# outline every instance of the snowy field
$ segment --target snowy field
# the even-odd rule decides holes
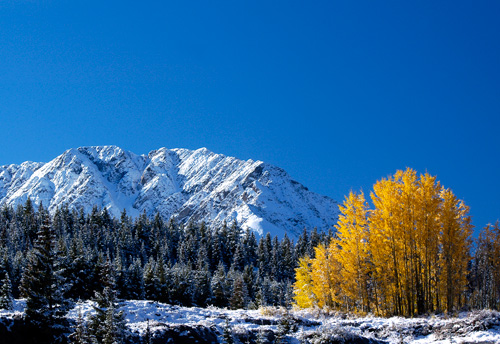
[[[198,328],[203,327],[211,329],[220,340],[227,322],[236,338],[244,338],[246,334],[253,333],[254,337],[260,332],[279,333],[283,319],[288,319],[288,323],[294,325],[286,337],[290,343],[326,343],[335,339],[339,342],[353,342],[360,338],[366,342],[370,342],[403,343],[500,343],[500,312],[486,310],[464,313],[454,317],[436,316],[408,319],[397,317],[388,318],[368,317],[350,317],[343,315],[328,315],[320,312],[292,311],[288,314],[283,310],[272,308],[266,308],[258,310],[232,310],[213,308],[179,307],[151,301],[123,301],[120,308],[125,314],[128,327],[133,332],[144,335],[148,328],[153,335],[167,328],[173,328],[185,325]],[[67,316],[76,321],[80,314],[84,318],[93,312],[92,301],[87,301],[76,304],[74,309],[69,312]],[[22,316],[25,303],[24,300],[15,300],[14,309],[10,311],[0,310],[0,317]]]

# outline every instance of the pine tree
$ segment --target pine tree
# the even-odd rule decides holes
[[[309,254],[308,250],[309,244],[309,236],[307,230],[307,228],[304,228],[303,232],[299,237],[295,248],[297,256],[300,257],[304,257],[308,255]]]
[[[144,343],[147,344],[152,344],[153,335],[152,335],[151,331],[149,317],[147,320],[147,325],[144,337]]]
[[[205,264],[204,268],[193,271],[194,276],[193,295],[192,299],[194,304],[202,307],[206,306],[211,297],[211,278],[210,273],[208,269],[208,264]]]
[[[245,253],[246,247],[245,249],[243,241],[238,241],[238,243],[236,246],[235,251],[233,256],[233,260],[231,266],[231,268],[238,271],[242,271],[244,267],[245,263]]]
[[[256,279],[255,269],[253,265],[246,265],[243,272],[243,278],[248,294],[249,301],[254,300],[256,291],[257,290]]]
[[[269,264],[271,259],[271,254],[273,246],[272,245],[272,239],[269,231],[265,236],[260,239],[257,251],[257,258],[259,265],[259,271],[262,277],[269,276],[271,273],[271,264]]]
[[[26,300],[25,318],[28,323],[39,329],[44,329],[49,334],[64,321],[64,316],[69,309],[70,303],[64,296],[64,293],[67,288],[62,277],[63,269],[58,263],[55,248],[55,234],[50,224],[50,220],[47,214],[43,223],[37,233],[37,237],[34,248],[30,253],[27,265],[24,271],[21,282],[21,291]]]
[[[3,280],[2,281],[2,286],[0,290],[0,309],[10,310],[14,307],[13,306],[12,285],[9,276],[7,272],[5,272],[5,275]]]
[[[222,343],[227,344],[234,344],[235,342],[233,336],[233,331],[228,318],[226,318],[223,331],[223,339]]]
[[[283,263],[282,259],[282,255],[281,248],[279,244],[279,240],[277,236],[275,236],[272,241],[272,247],[269,264],[271,273],[270,277],[277,281],[281,281],[283,276],[283,270],[282,263]]]
[[[170,302],[176,304],[184,306],[191,306],[193,302],[194,291],[193,278],[193,271],[189,265],[180,264],[178,263],[173,266],[170,270],[170,281],[169,288]]]
[[[285,309],[285,310],[284,314],[282,314],[279,321],[277,330],[275,343],[278,344],[283,344],[287,342],[286,338],[288,334],[292,333],[291,332],[296,330],[296,325],[293,318],[288,309]]]
[[[267,336],[266,335],[262,327],[259,327],[257,336],[255,344],[267,344],[268,342]]]
[[[244,251],[245,259],[245,265],[250,265],[255,266],[255,265],[257,261],[257,242],[254,231],[253,231],[248,228],[247,227],[243,240],[243,245],[245,249]]]
[[[125,331],[125,327],[124,316],[123,312],[118,312],[114,303],[110,303],[106,311],[105,315],[104,330],[102,342],[104,344],[114,344],[123,343],[126,335]]]
[[[87,252],[85,252],[84,243],[81,232],[72,238],[68,253],[67,266],[65,276],[67,280],[71,281],[71,286],[67,293],[67,297],[74,299],[88,299],[93,295],[92,286],[92,267]]]
[[[163,257],[161,255],[156,264],[155,273],[155,280],[157,283],[158,301],[163,302],[169,302],[170,298],[171,298],[170,291],[168,287],[167,277],[167,273]]]
[[[153,257],[150,257],[147,264],[145,265],[143,274],[145,298],[148,300],[159,300],[158,289],[158,280],[155,276],[156,263]]]
[[[220,307],[227,306],[227,295],[228,293],[226,283],[226,275],[223,263],[220,261],[218,267],[212,278],[211,283],[212,297],[212,301],[213,305]]]
[[[288,282],[292,281],[294,277],[294,272],[297,264],[294,250],[293,243],[288,237],[286,233],[280,243],[281,259],[281,265],[282,273],[281,271],[282,280]]]
[[[126,274],[127,279],[126,280],[126,288],[125,286],[126,294],[126,298],[129,299],[142,300],[144,297],[144,287],[143,270],[141,266],[141,262],[139,258],[135,258],[129,267]]]
[[[116,296],[114,267],[108,256],[108,258],[101,271],[101,282],[104,288],[102,292],[95,292],[95,298],[96,306],[94,306],[95,314],[90,317],[89,326],[89,332],[93,340],[105,344],[122,343],[126,336],[125,318],[123,312],[118,310],[118,304]]]
[[[246,286],[243,279],[243,275],[237,272],[235,277],[233,281],[232,293],[230,298],[229,303],[232,309],[244,309],[247,303],[248,292]]]
[[[80,309],[79,308],[75,331],[68,336],[69,342],[71,344],[90,344],[92,343],[91,338],[88,332],[88,328]]]

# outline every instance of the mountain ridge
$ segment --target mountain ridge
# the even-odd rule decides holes
[[[125,209],[129,215],[136,216],[143,212],[150,214],[158,212],[166,218],[173,216],[181,221],[203,221],[214,224],[236,220],[243,229],[247,227],[261,234],[268,231],[281,236],[286,232],[294,236],[298,235],[304,227],[325,230],[333,226],[338,216],[338,203],[331,198],[314,193],[292,178],[282,168],[257,160],[243,160],[212,152],[206,148],[191,150],[182,148],[168,149],[163,147],[142,155],[138,155],[115,146],[88,146],[76,148],[71,148],[47,163],[33,162],[0,166],[0,205],[16,206],[25,202],[29,197],[35,205],[42,203],[52,213],[57,207],[66,204],[71,208],[82,208],[88,213],[94,205],[107,209],[116,217]]]

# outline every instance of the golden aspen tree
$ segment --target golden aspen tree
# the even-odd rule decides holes
[[[311,263],[311,270],[312,290],[317,300],[318,307],[322,308],[332,303],[329,298],[330,290],[329,275],[327,263],[327,258],[328,254],[326,248],[322,243],[315,248],[315,256]]]
[[[420,283],[420,271],[418,271],[418,254],[416,246],[416,239],[419,233],[416,223],[416,197],[418,188],[416,171],[408,168],[404,171],[398,171],[395,175],[395,179],[400,191],[399,200],[400,198],[400,215],[402,240],[403,256],[402,292],[404,296],[404,314],[411,316],[415,314],[415,309],[417,290]]]
[[[296,305],[300,308],[311,308],[317,304],[317,299],[313,291],[313,285],[311,269],[311,259],[308,255],[304,257],[299,259],[299,267],[295,269],[296,275],[296,281],[293,286],[294,294],[294,298]]]
[[[315,248],[316,257],[309,262],[309,267],[312,290],[319,307],[340,307],[348,311],[375,312],[380,315],[397,315],[412,316],[438,310],[454,311],[464,304],[470,255],[472,227],[468,207],[449,190],[443,189],[435,177],[428,174],[417,176],[417,172],[409,168],[403,171],[399,170],[392,176],[376,182],[370,195],[374,206],[373,211],[369,209],[363,194],[349,193],[340,209],[341,213],[337,226],[337,238],[332,240],[328,248],[322,245]],[[495,239],[488,232],[484,235],[486,248],[481,249],[487,256],[500,261],[500,229],[497,225]],[[491,292],[492,298],[500,294],[500,263],[482,262],[486,266],[495,266],[496,273],[487,278],[495,280],[498,291]],[[499,241],[494,250],[488,248],[493,241]],[[306,277],[300,276],[297,269],[298,280],[305,281]],[[302,304],[308,304],[306,299]]]
[[[312,261],[311,266],[311,274],[313,287],[313,291],[318,301],[318,307],[323,308],[335,309],[340,301],[340,268],[341,268],[340,264],[336,258],[338,256],[336,252],[336,246],[333,242],[328,249],[322,243],[315,248],[315,257]]]
[[[441,249],[439,263],[440,270],[439,285],[441,302],[440,302],[442,309],[448,312],[452,312],[463,304],[463,298],[467,282],[467,266],[470,260],[470,252],[472,228],[470,216],[468,214],[469,208],[448,189],[443,189],[441,192],[442,203],[440,216],[441,228],[440,241]]]
[[[330,297],[333,303],[332,308],[339,309],[343,308],[343,310],[346,310],[346,299],[345,294],[342,289],[342,281],[343,279],[341,273],[342,265],[340,261],[340,257],[342,256],[342,252],[338,243],[338,239],[332,239],[328,247],[327,254],[328,252],[327,260],[329,276],[330,290]]]
[[[343,206],[339,206],[341,214],[337,226],[336,224],[338,241],[337,245],[341,248],[338,257],[338,261],[341,265],[341,286],[342,292],[348,299],[350,304],[355,310],[363,312],[370,312],[370,288],[369,281],[370,269],[368,245],[368,223],[367,218],[368,206],[362,192],[358,195],[351,191],[343,203]]]
[[[404,171],[398,170],[390,179],[383,179],[375,184],[371,197],[375,207],[370,216],[370,250],[375,268],[374,285],[378,289],[377,296],[383,300],[385,306],[385,313],[410,316],[423,313],[431,308],[432,294],[436,290],[429,285],[436,277],[433,269],[437,260],[437,250],[436,238],[438,233],[437,218],[440,200],[439,195],[440,185],[435,183],[435,178],[427,174],[417,177],[416,171],[409,168]]]
[[[403,252],[401,235],[400,206],[400,191],[398,186],[393,179],[383,179],[375,183],[371,197],[375,207],[370,216],[370,238],[369,242],[370,250],[374,267],[374,278],[377,286],[378,304],[382,307],[381,312],[385,315],[395,314],[399,315],[403,315],[402,284],[403,262],[402,252]]]
[[[416,197],[417,222],[418,232],[416,237],[417,255],[417,271],[419,271],[421,276],[418,280],[416,299],[417,313],[421,314],[434,311],[436,306],[438,292],[436,280],[437,281],[439,250],[439,241],[437,240],[440,231],[439,216],[441,200],[440,196],[441,186],[434,176],[427,173],[420,176],[418,189]]]

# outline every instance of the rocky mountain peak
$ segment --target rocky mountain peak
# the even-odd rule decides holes
[[[251,229],[260,234],[267,232],[281,236],[286,232],[294,237],[305,227],[327,230],[337,221],[338,205],[333,199],[313,193],[293,179],[282,169],[261,161],[243,160],[214,153],[205,148],[195,150],[159,148],[144,155],[138,155],[115,146],[93,146],[70,149],[48,163],[25,162],[19,165],[0,166],[0,205],[16,206],[25,202],[29,196],[35,205],[41,203],[52,212],[64,203],[72,208],[82,208],[89,212],[94,205],[107,210],[118,217],[124,209],[129,215],[136,216],[144,211],[149,214],[159,213],[166,218],[175,217],[182,221],[202,221],[216,225],[236,220],[241,227]]]

